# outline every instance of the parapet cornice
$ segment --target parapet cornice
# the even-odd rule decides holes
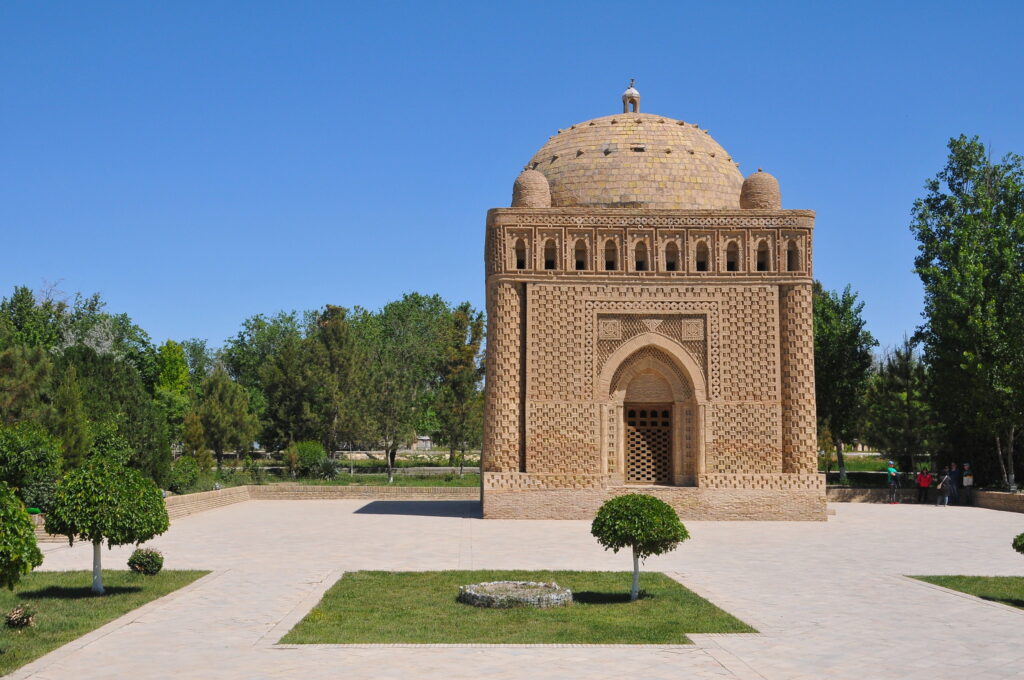
[[[812,210],[791,210],[732,209],[700,210],[571,207],[567,208],[492,208],[487,213],[487,225],[612,227],[713,228],[717,227],[736,228],[768,228],[775,227],[813,229],[816,213]]]

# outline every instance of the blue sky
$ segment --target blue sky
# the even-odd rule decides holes
[[[517,171],[557,128],[620,110],[619,94],[635,76],[645,110],[706,126],[748,174],[760,166],[780,178],[784,207],[816,209],[815,271],[828,288],[850,285],[864,298],[869,329],[887,346],[920,323],[921,288],[911,269],[916,247],[908,230],[912,202],[943,164],[949,136],[977,133],[998,154],[1024,151],[1022,2],[709,3],[673,2],[492,3],[292,2],[22,2],[0,3],[0,295],[16,284],[102,294],[113,311],[127,312],[157,340],[202,337],[219,346],[251,314],[334,304],[374,308],[413,289],[483,306],[483,240],[486,209],[507,205]]]

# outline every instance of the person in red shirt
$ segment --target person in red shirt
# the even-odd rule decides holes
[[[923,503],[927,502],[928,491],[932,482],[932,475],[927,467],[920,471],[916,478],[917,484],[917,503]]]

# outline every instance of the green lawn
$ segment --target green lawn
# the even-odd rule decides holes
[[[749,633],[755,630],[663,574],[654,572],[641,573],[642,598],[634,603],[628,602],[631,572],[526,571],[468,571],[400,572],[360,571],[346,574],[326,592],[319,604],[282,639],[281,643],[498,643],[521,644],[568,643],[607,644],[689,644],[686,633]],[[459,585],[498,580],[554,581],[573,590],[574,602],[571,606],[546,609],[523,608],[491,609],[473,607],[456,601]]]
[[[103,577],[107,595],[95,596],[90,592],[91,571],[35,572],[23,577],[13,591],[0,588],[0,617],[22,603],[32,606],[37,612],[35,625],[20,631],[6,627],[0,619],[0,676],[5,674],[65,644],[142,605],[187,585],[208,572],[202,571],[164,571],[154,576],[146,576],[128,571],[104,571]]]
[[[980,598],[1024,609],[1024,577],[1018,576],[971,576],[956,575],[952,576],[911,576],[916,579],[936,585],[976,596]]]
[[[412,487],[480,487],[480,475],[467,473],[462,478],[457,475],[422,475],[396,474],[391,486]],[[313,485],[335,485],[388,486],[388,478],[386,474],[359,474],[351,475],[345,472],[339,474],[335,479],[329,480],[302,478],[294,481],[302,484]]]

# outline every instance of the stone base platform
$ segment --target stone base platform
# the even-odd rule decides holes
[[[591,520],[605,501],[616,496],[631,493],[643,493],[655,496],[672,506],[683,520],[750,520],[823,521],[827,519],[826,496],[823,475],[759,475],[758,489],[748,480],[732,479],[738,484],[730,485],[723,475],[712,475],[699,480],[698,486],[674,486],[610,485],[603,487],[585,485],[575,488],[538,488],[536,476],[522,473],[525,488],[508,488],[509,476],[516,473],[498,473],[504,488],[489,488],[488,473],[484,473],[483,514],[484,519],[564,519]]]

